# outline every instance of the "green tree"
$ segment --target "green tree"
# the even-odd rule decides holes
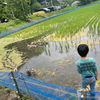
[[[78,0],[80,1],[80,5],[85,5],[91,3],[93,1],[98,1],[96,0]]]
[[[28,13],[29,15],[30,11],[30,1],[28,0],[7,0],[7,4],[8,2],[7,6],[10,11],[11,9],[11,14],[13,9],[13,12],[16,18],[18,18],[25,19]]]
[[[34,12],[41,8],[41,7],[40,3],[37,2],[33,4],[32,7],[32,12]]]
[[[3,0],[0,0],[0,20],[2,18],[2,14],[4,14],[5,10],[3,4]]]
[[[30,7],[31,5],[31,14],[36,11],[40,8],[41,8],[41,7],[40,3],[36,0],[31,0]]]
[[[7,11],[8,10],[4,7],[3,3],[3,0],[0,0],[0,18],[1,22],[4,22],[6,18],[7,19],[8,19],[6,15]]]

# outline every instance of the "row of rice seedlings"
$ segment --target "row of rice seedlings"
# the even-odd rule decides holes
[[[95,30],[93,26],[98,17],[98,14],[96,14],[94,18],[89,25],[89,33],[90,33],[94,34],[95,32]]]
[[[97,34],[97,24],[99,20],[100,16],[98,15],[94,23],[93,24],[93,33],[96,34]]]
[[[62,38],[66,36],[66,33],[70,33],[70,38],[72,38],[72,37],[75,33],[73,32],[73,29],[74,31],[76,30],[76,32],[79,31],[80,28],[76,29],[76,27],[73,28],[69,28],[70,30],[69,31],[68,30],[62,30],[62,35],[61,35],[61,38]],[[67,32],[66,32],[67,31]],[[67,35],[68,35],[68,34]]]
[[[95,20],[93,27],[94,25],[94,29],[96,29],[96,25],[98,22],[100,18],[100,15],[98,15],[96,22]]]
[[[89,32],[92,33],[94,29],[93,28],[93,22],[95,21],[96,17],[91,21],[91,23],[89,25]]]
[[[65,33],[61,36],[67,35],[65,34],[68,33],[74,34],[75,27],[78,31],[78,27],[84,22],[86,23],[91,17],[92,16],[96,13],[95,11],[97,8],[97,14],[99,10],[98,9],[99,6],[97,4],[96,6],[90,7],[86,7],[82,9],[77,10],[73,12],[71,12],[67,14],[62,15],[56,18],[51,19],[47,21],[45,21],[39,24],[35,25],[23,30],[16,33],[15,34],[15,35],[21,32],[22,32],[23,35],[23,32],[25,36],[26,34],[31,32],[32,33],[34,34],[29,34],[28,38],[31,37],[33,37],[42,33],[42,34],[46,34],[55,32],[57,30],[61,27],[62,27],[60,30],[62,35],[62,33]],[[56,22],[58,24],[56,29],[54,26]],[[64,23],[64,25],[61,24],[63,23],[60,23],[65,21],[65,19],[67,23]],[[64,26],[68,26],[67,27],[65,31],[65,27],[63,29],[63,25]],[[50,25],[51,23],[51,27]],[[71,17],[72,16],[74,17]]]
[[[84,28],[87,28],[91,22],[92,19],[93,21],[94,16],[91,16],[89,21],[84,25]]]
[[[97,31],[98,35],[100,35],[100,19],[98,23],[97,29],[98,33]]]
[[[76,24],[79,26],[75,27],[73,34],[77,33],[85,24],[87,20],[83,19],[85,20],[81,22],[79,19],[79,23]]]

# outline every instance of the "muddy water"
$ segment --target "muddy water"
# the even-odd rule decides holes
[[[93,57],[96,61],[98,67],[98,71],[100,70],[100,66],[99,68],[100,62],[100,45],[99,40],[100,40],[99,36],[93,36],[81,33],[77,34],[75,35],[77,36],[73,36],[72,41],[70,41],[70,38],[67,39],[67,43],[66,43],[65,39],[62,41],[52,41],[50,40],[48,45],[44,46],[39,46],[38,48],[34,49],[28,49],[27,45],[32,43],[34,39],[22,40],[17,42],[11,43],[9,42],[11,39],[8,41],[5,38],[5,42],[2,39],[1,43],[6,43],[3,46],[1,50],[5,52],[4,53],[0,52],[1,62],[5,65],[1,64],[3,69],[8,69],[9,66],[13,65],[11,70],[10,71],[16,66],[20,66],[19,69],[19,71],[26,74],[26,67],[30,69],[32,69],[30,68],[36,69],[37,75],[32,78],[34,78],[38,80],[53,84],[64,86],[72,88],[77,89],[80,87],[81,79],[81,75],[78,74],[76,68],[76,61],[81,58],[80,57],[77,53],[75,46],[75,42],[77,45],[81,43],[85,43],[89,45],[90,51],[88,55],[88,57]],[[67,44],[68,42],[69,46],[68,50],[65,49],[65,45]],[[99,77],[100,79],[100,75],[99,73]],[[72,42],[73,40],[73,43],[70,42]],[[6,63],[9,62],[8,64]],[[92,47],[91,45],[92,43]],[[8,46],[7,44],[8,43]],[[95,48],[97,49],[94,49]]]
[[[38,51],[33,49],[35,52],[33,53],[39,53],[39,55],[36,55],[29,59],[29,61],[22,66],[19,70],[20,72],[25,73],[26,73],[26,67],[30,69],[32,69],[30,68],[36,69],[37,75],[32,78],[34,78],[38,80],[53,84],[64,86],[72,88],[77,89],[80,87],[81,79],[81,75],[78,74],[76,68],[76,61],[81,58],[79,56],[77,53],[76,48],[72,45],[70,45],[68,50],[66,51],[65,47],[64,47],[66,44],[66,42],[61,42],[63,41],[59,42],[51,41],[48,43],[50,44],[45,46],[41,49],[40,47]],[[88,57],[93,57],[95,59],[98,66],[98,70],[100,70],[99,66],[100,62],[99,60],[100,58],[100,47],[99,45],[95,45],[96,49],[96,54],[95,51],[92,49],[91,49],[88,55]],[[62,45],[62,51],[60,45],[58,44],[61,43]],[[89,37],[84,37],[83,40],[88,38]],[[99,76],[100,78],[100,75]]]

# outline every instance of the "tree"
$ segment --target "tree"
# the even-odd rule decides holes
[[[36,0],[31,0],[30,7],[31,5],[31,14],[36,11],[40,8],[41,8],[41,7],[40,3]]]
[[[98,1],[96,0],[78,0],[80,1],[80,5],[85,5],[91,3],[93,1]]]
[[[4,9],[5,11],[3,4],[3,0],[0,0],[0,20],[2,16],[3,13],[4,15]]]
[[[41,5],[37,2],[33,4],[32,7],[32,12],[36,12],[37,10],[41,8]]]
[[[3,0],[0,0],[0,18],[1,22],[4,22],[6,18],[7,19],[8,19],[6,15],[7,10],[6,9],[3,4]]]
[[[16,18],[18,18],[25,19],[28,13],[29,15],[30,11],[30,4],[29,6],[30,2],[29,0],[7,0],[8,5],[7,6],[9,10],[13,9],[13,12]],[[12,13],[12,12],[11,11],[11,13]]]

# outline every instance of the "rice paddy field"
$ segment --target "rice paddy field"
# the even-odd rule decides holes
[[[88,55],[89,57],[93,57],[96,61],[98,68],[98,72],[100,69],[99,67],[100,61],[99,62],[100,56],[100,8],[100,4],[89,6],[88,6],[62,15],[46,21],[40,23],[10,35],[0,39],[0,70],[3,71],[10,71],[17,67],[19,68],[19,72],[26,73],[26,68],[30,68],[28,69],[34,68],[38,74],[32,78],[49,83],[68,87],[72,88],[77,89],[80,87],[80,83],[81,75],[78,74],[76,70],[76,61],[81,58],[80,57],[77,53],[76,49],[79,44],[84,43],[88,45],[90,49],[90,51]],[[48,44],[45,44],[36,48],[33,48],[29,49],[28,46],[29,45],[33,42],[39,41],[38,42],[44,41],[44,40],[48,42]],[[100,79],[100,75],[99,73],[99,77]]]

